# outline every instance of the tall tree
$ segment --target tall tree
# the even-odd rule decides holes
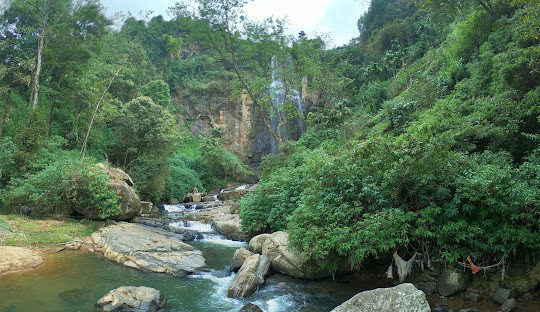
[[[73,5],[72,0],[14,0],[10,5],[5,14],[10,22],[15,25],[20,34],[20,40],[35,41],[35,66],[33,70],[31,86],[31,93],[29,99],[29,108],[33,109],[37,109],[40,87],[40,76],[42,72],[43,58],[44,51],[48,41],[54,38],[55,32],[60,23],[64,22],[70,15]]]
[[[184,16],[191,16],[197,21],[198,28],[192,32],[197,41],[208,47],[216,60],[222,63],[225,68],[233,71],[236,77],[235,96],[252,102],[254,107],[259,113],[267,129],[279,144],[283,140],[281,129],[290,117],[298,117],[298,111],[291,98],[295,88],[299,84],[289,65],[290,61],[289,49],[287,45],[289,39],[284,34],[284,21],[269,19],[259,23],[249,21],[243,11],[243,6],[249,2],[245,0],[197,0],[198,7],[196,12],[188,12],[185,5],[178,3],[173,11],[179,19]],[[272,80],[280,82],[279,91],[272,84]],[[276,92],[279,92],[283,101],[276,101]]]

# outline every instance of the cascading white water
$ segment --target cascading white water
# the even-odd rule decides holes
[[[297,124],[299,133],[303,133],[305,130],[305,123],[304,119],[305,113],[305,109],[302,100],[300,91],[292,88],[285,88],[283,81],[282,73],[283,69],[289,66],[289,61],[280,64],[276,59],[276,56],[272,56],[271,63],[272,72],[271,76],[270,95],[272,101],[279,111],[274,113],[270,123],[273,131],[276,131],[279,123],[277,113],[282,118],[284,115],[283,107],[286,101],[294,102],[298,111]],[[270,149],[271,153],[278,153],[278,147],[277,140],[272,137],[270,141],[271,146]],[[282,139],[285,140],[289,138],[287,123],[280,129]]]

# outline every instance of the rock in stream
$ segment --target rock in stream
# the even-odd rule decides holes
[[[92,234],[92,239],[97,251],[103,252],[104,256],[109,259],[126,266],[138,269],[162,273],[169,273],[182,275],[192,273],[197,271],[206,265],[201,251],[181,241],[182,236],[159,229],[151,228],[142,225],[120,222],[120,223],[100,229],[99,231]]]

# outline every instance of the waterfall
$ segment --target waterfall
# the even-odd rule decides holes
[[[282,79],[282,70],[287,68],[290,64],[290,59],[282,64],[279,63],[274,55],[271,60],[271,67],[272,71],[271,76],[270,94],[272,102],[278,109],[277,114],[283,118],[285,113],[283,107],[286,101],[290,101],[294,103],[296,108],[298,111],[298,115],[295,120],[291,120],[284,124],[280,130],[281,132],[281,137],[283,140],[292,139],[298,139],[301,134],[305,131],[305,124],[304,117],[306,112],[302,100],[300,90],[292,89],[287,90]],[[270,153],[278,153],[278,144],[276,139],[272,137],[270,141]],[[278,115],[273,115],[271,121],[271,126],[273,131],[277,131],[278,121]],[[296,129],[291,129],[291,125],[295,125]]]

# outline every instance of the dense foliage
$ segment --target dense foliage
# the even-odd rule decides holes
[[[463,1],[450,10],[443,9],[437,1],[418,1],[416,6],[403,1],[373,0],[369,10],[359,21],[361,35],[357,43],[333,51],[336,62],[347,68],[343,73],[357,88],[357,92],[336,103],[310,112],[310,127],[300,140],[283,148],[281,154],[268,156],[261,166],[261,181],[258,190],[242,201],[241,214],[244,228],[253,233],[288,229],[292,243],[308,257],[322,259],[337,253],[358,264],[369,256],[377,256],[403,248],[417,250],[427,258],[462,262],[469,254],[483,263],[494,263],[512,253],[536,253],[540,250],[539,159],[540,42],[530,34],[529,17],[539,8],[530,2],[524,7],[503,1],[488,1],[492,6],[484,6],[478,1]]]
[[[14,210],[21,205],[30,205],[41,215],[69,214],[75,205],[98,206],[104,218],[117,210],[115,195],[106,187],[107,177],[92,168],[92,163],[106,159],[131,175],[142,198],[158,202],[182,197],[194,188],[208,191],[251,176],[244,163],[224,149],[219,126],[208,137],[192,135],[186,107],[200,105],[209,99],[250,102],[259,117],[274,135],[280,146],[280,153],[266,156],[260,167],[260,185],[255,192],[242,200],[240,213],[244,228],[253,234],[278,230],[289,230],[291,243],[309,257],[319,259],[338,254],[357,264],[367,258],[401,249],[418,250],[424,257],[448,261],[461,261],[470,254],[483,263],[493,263],[513,253],[537,253],[540,249],[540,79],[539,2],[518,0],[411,1],[393,0],[372,0],[368,11],[357,21],[361,35],[347,45],[330,49],[323,39],[302,33],[296,38],[285,35],[285,22],[269,19],[257,24],[244,19],[241,0],[199,0],[193,12],[179,2],[172,10],[174,17],[168,22],[160,15],[144,21],[129,17],[119,30],[112,30],[97,1],[45,0],[32,1],[12,0],[0,18],[0,203],[2,210]],[[279,106],[271,99],[273,76],[278,76],[287,100],[301,87],[311,103],[307,130],[297,142],[282,142],[280,127],[300,114],[290,99]],[[87,153],[89,157],[83,163],[78,155]]]

